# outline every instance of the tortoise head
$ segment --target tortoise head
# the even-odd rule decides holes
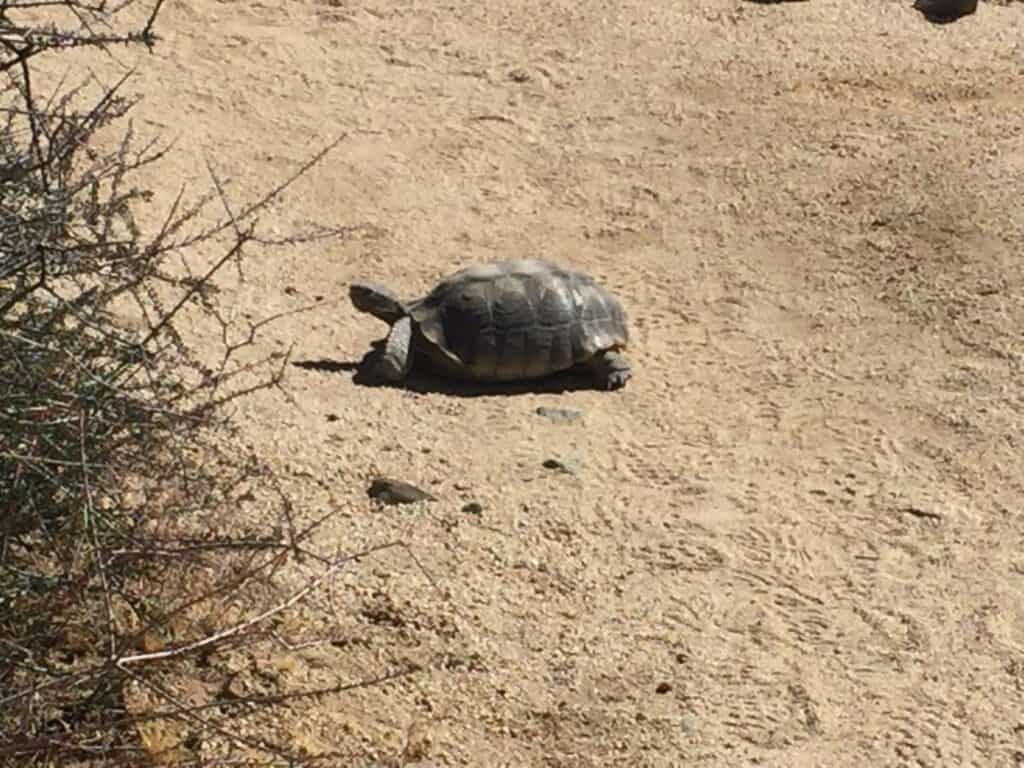
[[[391,324],[407,314],[406,308],[396,295],[386,288],[377,284],[365,282],[356,282],[350,285],[349,297],[356,309],[371,314],[385,322]]]

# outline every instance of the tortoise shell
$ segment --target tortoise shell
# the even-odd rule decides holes
[[[517,259],[474,265],[456,272],[441,281],[428,295],[406,306],[418,329],[418,348],[449,373],[484,381],[509,381],[538,378],[570,368],[605,350],[625,347],[629,340],[625,312],[617,300],[588,276],[540,259]]]

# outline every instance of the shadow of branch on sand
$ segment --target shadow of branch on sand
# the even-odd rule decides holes
[[[328,373],[354,372],[359,370],[361,362],[347,361],[342,361],[327,359],[320,359],[318,360],[308,360],[296,361],[292,363],[295,366],[307,370]]]
[[[353,372],[352,383],[358,386],[399,388],[422,394],[430,393],[464,397],[534,394],[558,394],[567,392],[597,389],[592,373],[582,366],[539,379],[529,381],[505,383],[485,383],[453,379],[439,374],[431,368],[426,360],[417,360],[407,378],[398,384],[383,381],[372,373],[377,358],[383,346],[381,340],[372,343],[372,349],[358,361],[348,361],[327,359],[295,361],[291,364],[302,369],[328,373]]]

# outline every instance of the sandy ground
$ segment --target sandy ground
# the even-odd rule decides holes
[[[1024,574],[1021,457],[1024,246],[1024,4],[987,4],[959,23],[935,27],[895,0],[836,0],[760,5],[733,0],[599,2],[298,0],[283,3],[172,1],[161,16],[165,42],[152,54],[117,53],[142,68],[129,88],[146,95],[135,116],[140,130],[178,138],[178,148],[151,176],[165,206],[183,181],[205,188],[207,155],[240,199],[260,194],[341,133],[347,137],[273,214],[282,231],[312,221],[357,227],[350,239],[257,254],[249,282],[222,296],[234,310],[257,317],[322,300],[322,308],[264,328],[264,349],[296,348],[286,381],[297,406],[271,391],[244,404],[245,434],[287,477],[302,522],[334,509],[321,546],[350,551],[399,538],[410,545],[355,562],[280,629],[292,641],[334,641],[221,660],[264,694],[295,692],[418,665],[420,672],[386,684],[291,703],[266,722],[238,717],[238,733],[272,732],[306,754],[351,750],[352,763],[454,766],[1024,766]],[[540,255],[592,273],[619,296],[629,314],[635,375],[625,389],[473,396],[358,385],[350,369],[386,328],[348,305],[347,286],[355,277],[377,278],[411,298],[451,271],[480,259]],[[367,497],[368,479],[379,473],[417,483],[440,498],[430,505],[377,509]],[[578,421],[558,423],[536,413],[540,405],[580,410]],[[553,457],[571,472],[543,467]]]

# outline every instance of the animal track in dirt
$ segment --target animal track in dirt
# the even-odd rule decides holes
[[[647,560],[656,568],[669,571],[679,571],[700,573],[713,571],[722,567],[726,561],[726,556],[721,550],[708,543],[694,541],[680,540],[672,543],[667,542],[655,547],[642,546],[633,555],[641,560]]]
[[[968,701],[959,697],[933,693],[935,686],[918,681],[918,685],[901,687],[892,693],[901,695],[899,700],[883,702],[880,709],[890,748],[899,766],[946,765],[962,765],[974,763],[978,756],[971,750],[965,750],[960,734],[963,727],[962,722],[969,706]],[[994,760],[990,765],[1000,765]]]
[[[758,610],[768,619],[768,625],[776,628],[795,645],[834,646],[841,634],[834,624],[835,611],[823,598],[811,593],[807,588],[799,589],[777,574],[766,575],[752,571],[732,569],[730,575],[750,590]]]
[[[700,495],[703,491],[702,484],[693,481],[693,474],[686,470],[682,457],[677,456],[678,445],[671,442],[653,442],[637,443],[630,440],[617,439],[614,454],[614,466],[616,474],[628,481],[646,488],[670,489],[681,495]]]
[[[825,556],[813,556],[803,543],[809,538],[787,530],[778,523],[770,526],[750,522],[728,535],[731,557],[729,576],[749,589],[759,612],[767,618],[767,625],[774,628],[794,645],[831,646],[839,642],[842,633],[836,626],[837,611],[841,611],[832,590],[816,585],[813,575],[819,565],[823,568],[829,561]]]
[[[921,622],[905,612],[895,609],[879,610],[854,603],[851,611],[861,620],[868,631],[864,650],[870,650],[883,655],[894,654],[900,656],[907,655],[911,658],[928,650],[931,644],[930,633]]]
[[[789,747],[812,738],[819,729],[820,717],[817,705],[803,684],[794,681],[790,670],[773,670],[769,672],[755,663],[744,663],[731,670],[719,665],[712,669],[711,678],[720,689],[714,698],[707,701],[710,711],[705,719],[717,718],[729,735],[752,745],[774,749]]]
[[[765,527],[752,522],[740,530],[729,534],[729,539],[737,548],[740,554],[739,562],[754,568],[768,568],[773,572],[781,574],[805,572],[812,559],[800,537],[792,533],[779,530],[777,526]]]

